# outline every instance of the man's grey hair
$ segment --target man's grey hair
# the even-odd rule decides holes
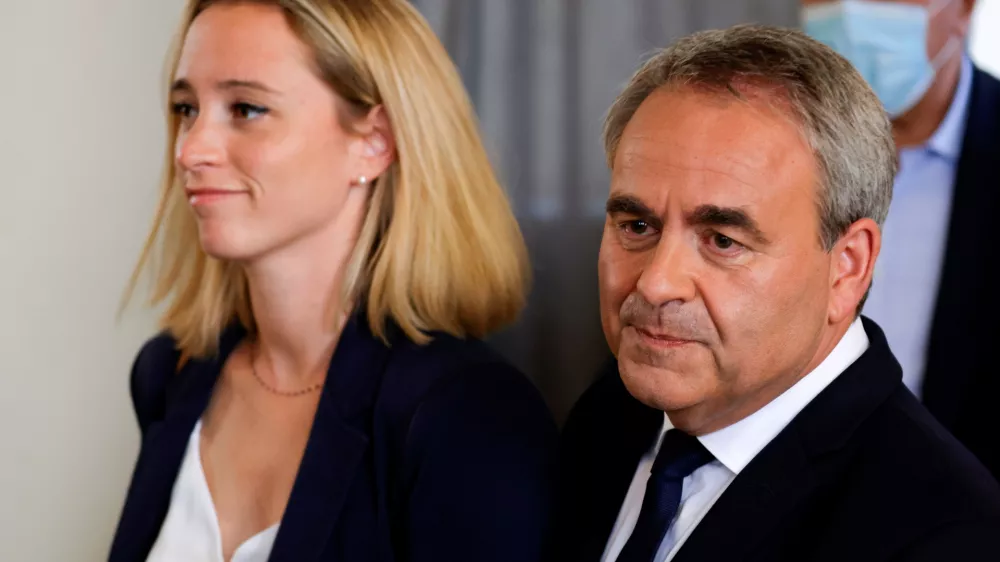
[[[888,212],[898,162],[889,118],[876,96],[861,76],[846,59],[798,30],[760,25],[740,25],[728,29],[704,31],[687,36],[655,54],[636,72],[610,109],[605,122],[604,141],[608,165],[613,167],[616,152],[624,129],[642,102],[660,87],[692,87],[720,94],[741,97],[740,88],[758,89],[761,93],[772,92],[778,107],[784,107],[798,123],[818,162],[819,183],[817,187],[821,245],[829,252],[852,223],[863,218],[873,219],[881,228]]]

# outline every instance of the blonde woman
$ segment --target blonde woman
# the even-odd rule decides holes
[[[514,318],[524,302],[527,267],[520,233],[479,139],[472,111],[451,61],[422,18],[403,0],[280,0],[247,2],[191,0],[170,67],[170,155],[155,223],[131,284],[150,272],[154,303],[163,303],[162,333],[140,349],[131,373],[131,392],[142,435],[141,448],[110,555],[112,561],[256,562],[265,560],[322,561],[530,561],[538,558],[547,517],[556,428],[532,384],[477,339]]]

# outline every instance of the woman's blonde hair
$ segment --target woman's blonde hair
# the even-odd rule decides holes
[[[529,272],[523,238],[482,143],[472,107],[452,61],[422,16],[404,0],[251,0],[255,3],[281,7],[296,35],[313,50],[317,74],[359,115],[381,104],[392,126],[397,159],[371,186],[369,207],[342,281],[345,300],[363,306],[374,335],[388,342],[387,325],[391,320],[414,342],[427,343],[429,331],[440,331],[460,337],[480,337],[514,320],[524,306]],[[159,325],[173,335],[186,358],[212,354],[223,330],[236,319],[251,331],[255,328],[245,276],[240,265],[212,258],[201,249],[195,220],[177,183],[172,154],[179,122],[169,111],[167,153],[160,198],[150,232],[126,291],[127,303],[144,271],[152,275],[151,304],[167,303]],[[212,5],[234,0],[190,0],[168,62],[169,84],[174,78],[185,34],[196,16]]]

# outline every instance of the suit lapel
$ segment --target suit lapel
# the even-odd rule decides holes
[[[773,440],[739,474],[698,525],[675,557],[676,562],[704,560],[742,560],[787,519],[791,511],[803,502],[821,485],[837,473],[838,467],[849,455],[841,454],[859,425],[901,385],[901,370],[890,352],[880,329],[873,323],[864,318],[864,326],[870,341],[869,349],[822,392]]]
[[[354,316],[345,327],[331,362],[306,448],[270,558],[272,562],[284,561],[307,562],[320,559],[334,530],[369,445],[367,422],[389,354],[388,348],[372,335],[363,320]]]
[[[619,375],[616,361],[612,360],[606,367],[603,381],[594,389],[607,405],[600,408],[600,417],[593,420],[595,428],[587,432],[586,456],[574,460],[573,472],[583,471],[587,476],[584,481],[573,486],[575,494],[579,494],[579,513],[570,515],[571,520],[580,520],[580,527],[568,531],[577,537],[571,541],[579,545],[573,549],[578,555],[575,560],[599,560],[606,547],[640,460],[654,443],[664,419],[663,412],[645,406],[629,394]]]
[[[174,484],[194,426],[207,407],[214,387],[226,359],[245,333],[241,328],[235,327],[226,331],[220,341],[219,352],[213,360],[189,362],[177,375],[173,373],[174,365],[164,365],[163,369],[170,369],[169,377],[176,377],[168,384],[166,412],[163,419],[151,425],[144,436],[136,468],[122,513],[120,527],[116,534],[110,557],[112,561],[144,560],[155,542],[168,511]]]

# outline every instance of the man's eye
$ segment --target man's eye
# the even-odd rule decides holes
[[[627,234],[642,235],[647,234],[650,228],[647,222],[643,220],[630,220],[622,223],[621,227]]]
[[[730,237],[720,233],[712,232],[707,237],[706,242],[712,251],[725,256],[734,256],[741,253],[746,248],[743,244]]]
[[[717,233],[713,235],[713,243],[720,249],[726,250],[731,248],[736,242],[732,239],[724,235]]]

